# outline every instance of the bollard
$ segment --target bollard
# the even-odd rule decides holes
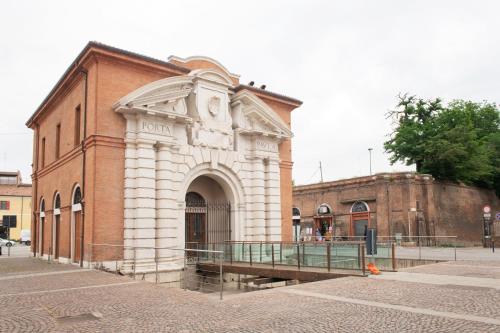
[[[2,246],[0,246],[0,257],[2,254]]]

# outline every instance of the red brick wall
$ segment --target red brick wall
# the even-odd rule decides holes
[[[331,205],[337,221],[342,223],[344,230],[348,229],[350,209],[354,200],[366,200],[370,208],[370,213],[373,224],[377,226],[379,235],[385,236],[397,233],[416,235],[416,213],[410,210],[417,207],[417,200],[420,208],[418,213],[423,215],[425,223],[419,235],[436,236],[457,236],[462,242],[480,244],[482,240],[482,206],[488,204],[492,206],[493,212],[500,211],[500,203],[493,191],[467,186],[435,181],[411,174],[404,173],[396,174],[381,174],[374,177],[362,177],[327,183],[302,186],[295,186],[293,196],[293,206],[300,208],[303,219],[309,219],[316,214],[316,210],[320,204],[325,203]]]

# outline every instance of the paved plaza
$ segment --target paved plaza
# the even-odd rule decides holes
[[[239,332],[500,332],[500,260],[443,262],[370,277],[350,277],[238,294],[229,294],[221,301],[213,295],[162,286],[104,272],[81,269],[76,266],[51,263],[20,256],[0,259],[0,332]]]

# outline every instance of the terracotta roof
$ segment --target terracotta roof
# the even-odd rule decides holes
[[[43,109],[52,96],[63,83],[70,73],[81,65],[82,60],[91,48],[98,49],[123,55],[139,59],[163,66],[167,67],[178,72],[187,74],[192,70],[172,63],[129,51],[93,41],[90,41],[66,70],[33,114],[26,123],[26,126],[30,127],[33,121]],[[302,102],[296,99],[286,96],[261,89],[245,85],[238,85],[235,89],[236,92],[242,89],[246,89],[269,96],[300,106]]]
[[[22,196],[31,197],[32,195],[32,188],[31,184],[22,184],[18,185],[0,185],[0,196]]]
[[[189,74],[190,70],[186,68],[178,66],[169,62],[150,57],[111,46],[94,41],[90,41],[79,54],[77,57],[66,70],[49,93],[26,123],[26,126],[30,127],[31,124],[34,119],[41,111],[50,98],[56,91],[66,78],[71,71],[78,67],[81,63],[81,61],[88,51],[92,48],[100,49],[106,51],[117,53],[128,56],[136,58],[164,66],[177,71]]]

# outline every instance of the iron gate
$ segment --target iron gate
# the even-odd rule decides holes
[[[198,194],[191,192],[186,195],[186,208],[185,212],[186,234],[186,243],[202,243],[206,244],[221,243],[231,239],[231,206],[229,202],[207,202]]]

